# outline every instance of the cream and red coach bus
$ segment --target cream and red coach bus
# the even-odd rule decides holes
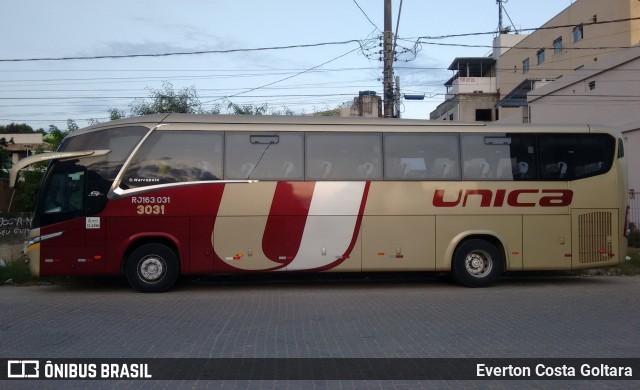
[[[626,258],[626,161],[620,133],[603,127],[469,124],[379,119],[243,116],[206,116],[167,114],[112,121],[72,132],[57,152],[24,159],[12,170],[12,182],[21,168],[36,161],[51,160],[37,202],[28,250],[33,275],[125,275],[135,289],[151,292],[168,290],[180,275],[259,272],[380,271],[450,271],[456,280],[467,286],[489,286],[505,271],[578,269],[616,265]]]

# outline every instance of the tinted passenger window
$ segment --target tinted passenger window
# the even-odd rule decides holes
[[[573,180],[605,173],[609,171],[613,162],[615,146],[615,138],[605,134],[545,134],[539,136],[540,160],[540,174],[542,180]]]
[[[200,131],[156,131],[145,140],[129,166],[121,184],[122,188],[133,188],[159,184],[197,181],[216,180],[222,177],[223,133]]]
[[[381,135],[369,133],[308,133],[306,139],[306,178],[312,180],[376,180],[382,178],[382,158]]]
[[[508,181],[529,180],[535,180],[537,176],[535,140],[535,136],[530,134],[515,134],[495,133],[493,134],[463,134],[461,142],[462,148],[463,179],[472,180],[504,180]]]
[[[458,136],[453,134],[386,134],[384,138],[385,144],[385,179],[396,180],[419,180],[430,179],[437,180],[460,179],[460,172],[458,164],[459,158]]]
[[[303,151],[304,137],[303,133],[241,133],[226,133],[225,179],[270,179],[303,180]]]

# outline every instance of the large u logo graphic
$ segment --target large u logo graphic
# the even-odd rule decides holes
[[[280,182],[275,185],[266,223],[262,232],[247,227],[246,232],[254,231],[258,234],[262,233],[261,242],[262,253],[252,253],[252,256],[259,256],[266,260],[263,268],[250,267],[254,270],[322,270],[334,267],[349,257],[357,239],[369,187],[369,182]],[[236,268],[245,269],[241,261],[227,263]],[[244,247],[242,234],[237,234],[238,248]],[[233,202],[232,197],[223,198],[220,210],[225,210],[225,201]],[[221,228],[216,221],[216,229]],[[222,254],[215,252],[223,260]],[[263,196],[257,192],[256,197]],[[248,223],[253,220],[247,219]]]

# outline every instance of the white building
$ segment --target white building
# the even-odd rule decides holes
[[[429,117],[434,120],[455,120],[468,122],[475,121],[498,120],[511,123],[527,123],[531,121],[527,98],[529,92],[549,82],[559,79],[593,63],[597,63],[620,50],[640,44],[640,0],[578,0],[557,15],[531,34],[501,34],[495,37],[493,44],[494,49],[491,57],[475,58],[456,58],[449,69],[457,73],[445,84],[448,92],[445,100]],[[494,111],[490,120],[486,115],[470,115],[478,110],[486,110],[487,101],[472,95],[481,93],[497,94],[499,102],[493,107]],[[478,83],[474,78],[493,77],[490,84],[468,90],[466,83]],[[487,63],[494,61],[493,73],[487,74]],[[473,62],[485,65],[480,74]]]

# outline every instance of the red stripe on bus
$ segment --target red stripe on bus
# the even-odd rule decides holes
[[[263,251],[266,257],[275,262],[286,263],[295,257],[299,250],[316,182],[278,182],[275,191],[264,233],[262,243]],[[280,259],[285,256],[285,260]]]

